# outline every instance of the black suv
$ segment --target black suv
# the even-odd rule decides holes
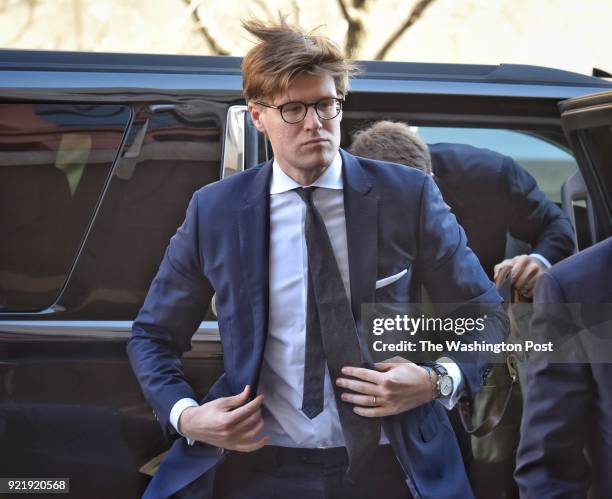
[[[138,497],[168,444],[134,378],[125,353],[126,339],[171,235],[181,223],[190,195],[200,187],[255,165],[269,155],[269,147],[250,122],[243,99],[238,58],[71,53],[0,50],[0,469],[2,477],[69,477],[73,497]],[[429,142],[462,142],[490,148],[516,158],[538,181],[541,188],[567,212],[575,226],[580,249],[612,234],[612,82],[552,69],[512,65],[490,66],[365,62],[363,75],[353,81],[343,117],[343,147],[351,142],[350,132],[378,119],[407,120]],[[223,368],[213,306],[193,339],[192,350],[184,355],[184,370],[198,394],[204,394]]]

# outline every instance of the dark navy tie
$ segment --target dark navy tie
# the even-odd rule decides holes
[[[302,410],[309,418],[313,418],[323,410],[323,384],[326,361],[330,373],[344,437],[349,457],[351,477],[356,478],[380,441],[380,420],[376,418],[365,418],[354,413],[352,405],[341,400],[341,390],[334,382],[340,375],[343,366],[363,367],[364,363],[357,335],[356,327],[346,292],[327,230],[320,214],[314,205],[312,198],[314,187],[295,189],[307,207],[305,229],[308,257],[308,280],[305,365],[303,403]]]

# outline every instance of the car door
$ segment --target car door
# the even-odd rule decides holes
[[[562,125],[580,168],[588,190],[593,209],[595,242],[600,241],[612,235],[612,92],[604,92],[565,100],[559,103]]]
[[[15,89],[6,89],[8,79],[0,53],[0,270],[0,468],[8,478],[70,478],[69,491],[76,497],[139,497],[146,486],[154,462],[171,443],[164,440],[149,404],[144,399],[124,351],[134,319],[171,237],[181,222],[193,191],[219,179],[226,111],[236,100],[236,92],[212,98],[207,88],[187,95],[151,96],[135,78],[100,72],[31,72],[14,70],[11,75]],[[200,398],[223,370],[217,322],[206,319],[196,334],[192,350],[183,356],[184,372]],[[82,80],[103,83],[113,77],[112,88],[87,89]],[[63,93],[47,83],[57,77],[65,87],[82,89]],[[40,88],[28,89],[28,81],[37,82]],[[217,86],[227,84],[219,76]]]

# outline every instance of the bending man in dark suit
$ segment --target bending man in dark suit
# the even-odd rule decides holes
[[[288,498],[398,498],[402,497],[465,498],[472,496],[458,448],[442,404],[450,408],[461,394],[472,396],[480,387],[490,354],[475,355],[464,352],[444,352],[431,368],[408,362],[370,365],[366,327],[361,320],[362,303],[418,301],[422,282],[435,302],[490,304],[485,329],[454,337],[467,345],[502,342],[508,326],[496,291],[466,243],[465,235],[429,177],[416,170],[355,157],[339,149],[341,111],[351,67],[337,46],[323,37],[306,34],[282,22],[274,27],[252,22],[244,26],[261,41],[246,56],[242,64],[244,93],[255,127],[269,137],[275,159],[199,190],[191,200],[184,223],[172,239],[135,324],[128,345],[129,361],[166,434],[180,434],[145,492],[145,497]],[[199,403],[182,373],[180,355],[186,350],[214,292],[226,372]]]
[[[553,341],[555,352],[534,354],[527,365],[524,408],[515,476],[523,498],[573,498],[603,499],[612,497],[612,355],[612,238],[608,238],[552,267],[539,281],[535,289],[534,314],[531,326],[533,340],[542,343]]]
[[[538,277],[553,264],[572,254],[574,246],[573,230],[569,220],[556,205],[541,192],[532,176],[511,158],[489,150],[462,144],[439,143],[428,145],[403,122],[379,121],[367,129],[357,132],[349,149],[354,155],[412,166],[432,175],[446,203],[450,206],[467,235],[470,248],[475,252],[488,276],[501,283],[508,273],[512,273],[512,283],[525,297],[531,297]],[[531,245],[531,253],[504,260],[508,232],[514,237]]]

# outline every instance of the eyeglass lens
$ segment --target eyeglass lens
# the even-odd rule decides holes
[[[340,113],[341,107],[340,100],[332,98],[327,99],[323,99],[314,104],[315,110],[319,118],[327,120],[335,118]],[[290,102],[282,106],[282,116],[284,120],[290,123],[296,123],[304,119],[307,113],[307,105],[300,102]]]

